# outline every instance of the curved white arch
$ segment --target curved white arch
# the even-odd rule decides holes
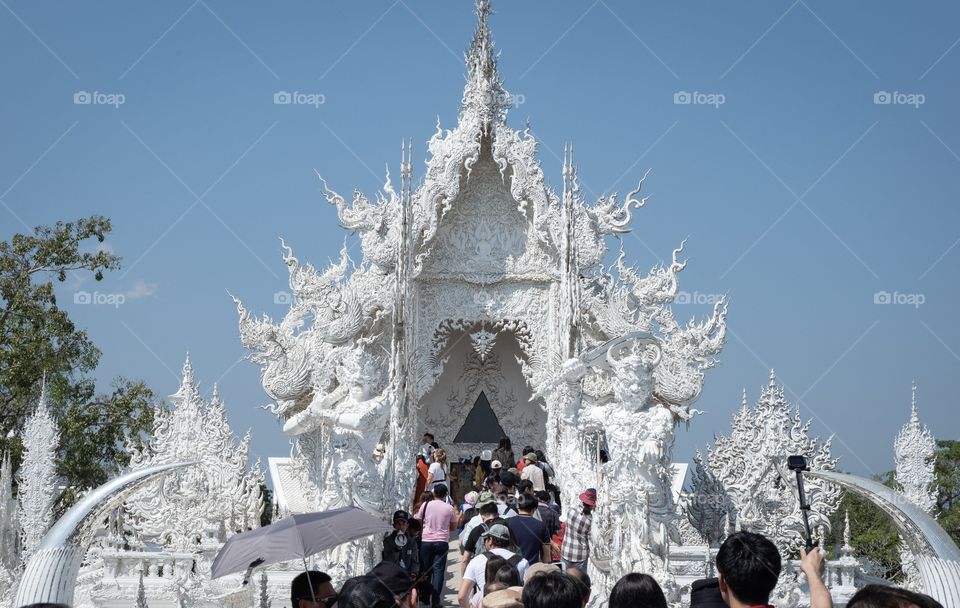
[[[155,466],[122,475],[93,490],[84,498],[72,507],[52,526],[27,564],[25,571],[18,587],[14,606],[19,607],[45,603],[72,605],[77,574],[84,556],[94,534],[94,528],[91,524],[96,522],[130,492],[161,474],[197,463],[183,462]]]

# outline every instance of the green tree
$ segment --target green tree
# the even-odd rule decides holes
[[[935,476],[938,494],[935,514],[940,524],[956,542],[960,545],[960,441],[954,440],[938,440],[935,464]]]
[[[87,251],[94,242],[102,242],[111,229],[110,220],[98,215],[72,222],[63,222],[35,228],[33,234],[16,234],[8,241],[0,242],[0,450],[10,450],[15,466],[19,464],[22,446],[18,437],[26,420],[38,401],[42,378],[46,376],[50,407],[62,428],[57,467],[67,490],[58,502],[61,509],[71,504],[79,491],[101,484],[127,462],[122,447],[125,440],[137,441],[152,420],[154,395],[143,383],[117,378],[111,393],[97,395],[90,373],[96,368],[100,353],[85,331],[76,327],[66,312],[57,305],[54,281],[65,282],[69,273],[91,274],[99,282],[105,272],[119,267],[120,258],[102,249]]]

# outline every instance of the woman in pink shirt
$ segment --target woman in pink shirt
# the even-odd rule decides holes
[[[447,556],[449,545],[450,532],[455,529],[457,518],[457,510],[446,502],[448,491],[447,486],[443,484],[437,484],[434,490],[435,499],[424,502],[415,514],[415,518],[423,522],[420,556],[421,571],[426,572],[432,567],[431,583],[432,587],[431,600],[431,605],[435,607],[441,606],[441,595],[444,584]]]

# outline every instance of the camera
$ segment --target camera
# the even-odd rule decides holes
[[[788,456],[787,463],[788,469],[792,471],[806,471],[810,470],[806,458],[802,455],[794,455]]]

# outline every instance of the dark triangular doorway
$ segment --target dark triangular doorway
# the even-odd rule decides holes
[[[485,394],[481,391],[454,440],[455,443],[491,443],[495,444],[506,435],[501,426],[498,419]]]

